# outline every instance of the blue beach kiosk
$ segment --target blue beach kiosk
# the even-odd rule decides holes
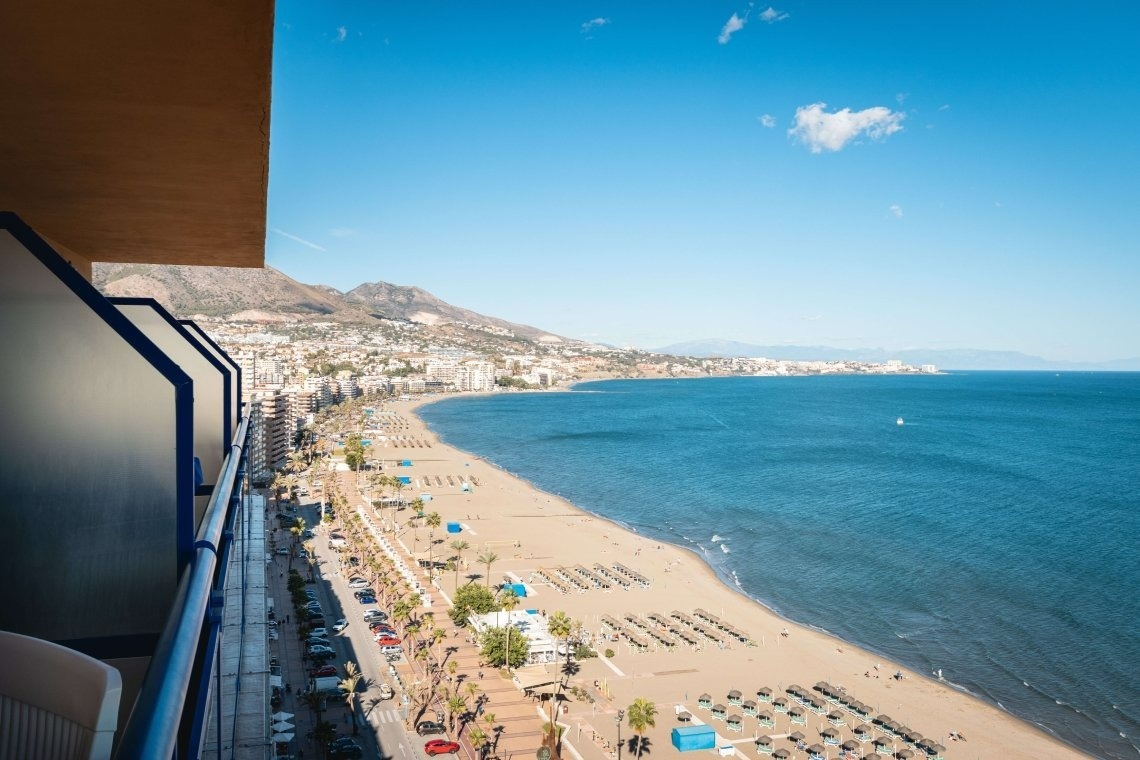
[[[677,751],[682,752],[713,749],[716,745],[716,735],[711,726],[705,725],[676,727],[671,730],[671,742]]]

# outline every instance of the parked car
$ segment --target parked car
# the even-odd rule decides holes
[[[380,648],[381,653],[385,655],[393,654],[396,655],[401,655],[402,651],[401,647],[397,645],[392,645],[381,645]]]
[[[348,625],[348,620],[344,618],[340,618],[334,623],[333,628],[338,633],[343,631]]]
[[[308,646],[308,653],[311,657],[324,655],[335,656],[335,653],[333,649],[325,644],[314,644]]]
[[[425,743],[424,748],[427,755],[432,756],[443,754],[456,754],[459,750],[459,744],[453,741],[449,741],[445,739],[434,739]]]
[[[326,637],[322,637],[311,636],[305,639],[305,645],[309,647],[319,646],[329,648],[331,648],[331,643]]]
[[[358,599],[366,596],[375,597],[375,591],[371,588],[365,588],[354,591],[354,596]]]
[[[358,598],[359,604],[377,604],[377,599],[373,596],[363,596]]]
[[[290,550],[286,547],[280,547],[276,549],[276,554],[281,555],[288,555]]]
[[[350,759],[355,760],[363,757],[363,750],[361,746],[349,737],[341,737],[329,743],[327,756],[331,759]]]
[[[318,637],[322,638],[327,639],[329,635],[327,628],[321,627],[315,627],[309,630],[308,636],[313,637]]]
[[[362,589],[368,587],[368,581],[362,578],[354,578],[349,581],[348,586],[351,589]]]
[[[401,639],[397,637],[385,634],[379,634],[374,638],[378,645],[382,647],[387,646],[399,646],[401,643]]]
[[[308,539],[313,538],[314,534],[311,529],[307,529],[302,532],[302,537]]]
[[[389,684],[383,681],[379,686],[379,695],[381,699],[390,699],[394,696],[394,692]]]
[[[397,636],[398,634],[396,630],[386,624],[381,623],[370,626],[370,631],[376,636],[384,635],[391,636]]]
[[[445,734],[445,728],[441,723],[434,721],[423,721],[417,724],[416,729],[417,733],[421,736],[435,734]]]
[[[331,665],[323,665],[310,670],[310,676],[314,678],[334,676],[338,675],[336,667]]]
[[[365,621],[386,621],[388,618],[388,614],[378,609],[371,609],[369,610],[365,610],[363,616]]]

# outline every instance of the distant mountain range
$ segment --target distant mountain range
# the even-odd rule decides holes
[[[325,321],[353,324],[376,323],[378,319],[400,320],[435,326],[460,324],[509,331],[520,339],[548,343],[564,341],[562,337],[535,327],[510,322],[449,304],[420,288],[379,282],[365,283],[345,293],[328,286],[302,284],[272,267],[242,268],[95,263],[92,283],[107,296],[152,297],[178,318],[192,318],[198,315],[262,322]],[[883,362],[894,358],[911,365],[934,364],[943,369],[1140,371],[1140,357],[1100,363],[1063,362],[1011,351],[910,349],[894,352],[876,348],[844,349],[820,346],[764,346],[724,340],[704,340],[679,343],[655,349],[655,353],[697,357],[760,357],[801,361],[824,360]]]
[[[660,353],[708,358],[713,357],[760,357],[780,360],[803,361],[815,360],[881,362],[896,359],[911,365],[933,364],[942,369],[981,370],[1140,371],[1140,357],[1097,363],[1086,363],[1057,361],[1013,351],[998,351],[971,349],[912,349],[889,351],[877,348],[842,349],[822,346],[765,346],[732,341],[711,339],[672,344],[655,350]]]
[[[560,337],[534,327],[510,322],[451,305],[420,288],[379,282],[363,284],[345,293],[324,285],[307,285],[296,281],[272,267],[244,268],[96,263],[93,268],[93,284],[107,296],[154,298],[176,317],[189,318],[199,315],[249,321],[323,321],[347,323],[373,323],[380,319],[400,320],[432,325],[460,323],[509,331],[522,338],[543,342],[559,342]]]

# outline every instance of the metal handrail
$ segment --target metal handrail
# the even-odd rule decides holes
[[[180,581],[170,615],[160,637],[134,708],[122,735],[117,757],[144,760],[169,760],[180,755],[176,750],[184,710],[201,638],[205,628],[219,555],[219,547],[249,430],[250,419],[247,413],[241,421],[199,529],[191,566]]]

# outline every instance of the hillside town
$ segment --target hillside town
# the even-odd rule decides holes
[[[380,320],[375,326],[335,322],[258,322],[198,317],[199,323],[242,368],[243,394],[250,403],[255,445],[251,465],[256,481],[266,482],[282,467],[299,431],[319,411],[339,402],[362,397],[405,397],[443,393],[477,393],[563,389],[579,381],[615,378],[688,378],[718,376],[784,376],[838,374],[896,374],[937,373],[934,365],[912,366],[896,360],[883,363],[844,361],[796,361],[762,358],[701,358],[674,356],[547,336],[532,341],[502,328],[473,323],[425,324],[404,319]]]

